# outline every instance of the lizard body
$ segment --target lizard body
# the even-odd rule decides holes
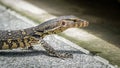
[[[67,57],[71,57],[72,55],[67,53],[61,54],[55,51],[54,48],[51,47],[48,43],[43,40],[43,38],[47,35],[54,34],[62,32],[67,29],[70,28],[75,27],[79,28],[80,27],[84,27],[88,26],[88,22],[84,20],[78,18],[74,16],[62,16],[60,17],[46,21],[46,22],[40,24],[40,25],[34,27],[18,30],[0,30],[0,47],[1,51],[3,49],[10,49],[19,48],[19,47],[21,48],[30,47],[34,44],[36,44],[41,43],[41,44],[45,49],[47,51],[49,55],[58,57],[62,58],[62,57],[66,58]]]

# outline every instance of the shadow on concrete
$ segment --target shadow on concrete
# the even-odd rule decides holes
[[[7,52],[9,51],[4,51],[0,52],[0,56],[11,57],[22,57],[31,56],[44,55],[49,56],[46,51],[40,50],[33,50],[29,51],[18,51],[14,52],[16,51],[12,52],[14,51]],[[73,53],[76,54],[86,54],[80,51],[72,51],[64,50],[60,50],[58,51],[57,49],[57,52],[64,53],[65,52],[73,54]]]
[[[90,26],[86,28],[85,29],[85,30],[94,35],[97,36],[106,41],[117,46],[118,47],[120,47],[120,41],[119,43],[120,33],[120,3],[117,2],[117,0],[60,0],[62,1],[58,0],[52,0],[54,1],[46,0],[28,0],[28,2],[33,4],[34,5],[35,5],[40,8],[41,8],[51,14],[56,16],[67,15],[74,15],[80,17],[80,18],[88,20],[90,22]]]

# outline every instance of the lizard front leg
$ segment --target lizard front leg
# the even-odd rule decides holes
[[[73,58],[73,55],[69,53],[62,53],[58,52],[45,41],[42,39],[40,41],[41,44],[50,56],[52,56],[60,58]]]

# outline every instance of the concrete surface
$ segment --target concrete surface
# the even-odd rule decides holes
[[[35,50],[31,51],[25,50],[16,49],[12,50],[6,50],[0,51],[0,68],[115,68],[114,66],[110,65],[108,61],[107,60],[103,62],[102,63],[102,59],[100,62],[100,58],[98,61],[98,58],[94,56],[92,56],[88,54],[82,53],[85,51],[80,51],[80,50],[75,48],[71,46],[70,47],[71,43],[66,43],[69,42],[71,41],[69,41],[63,38],[56,35],[53,35],[49,36],[45,38],[44,39],[57,50],[61,52],[68,52],[73,54],[74,56],[74,58],[72,59],[69,58],[64,60],[62,59],[57,58],[48,56],[44,50],[43,48],[39,47],[39,44],[34,47]],[[2,6],[0,6],[0,27],[2,30],[11,29],[17,29],[30,27],[36,25],[33,22],[24,17],[23,17],[16,13],[10,10],[8,10]],[[74,45],[78,46],[77,45],[71,42],[73,46]],[[63,40],[61,39],[66,40],[64,41],[60,41]],[[66,41],[68,41],[66,42],[64,42]],[[83,48],[82,50],[84,50]]]

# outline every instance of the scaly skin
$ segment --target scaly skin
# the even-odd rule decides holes
[[[56,52],[54,48],[51,47],[48,43],[43,40],[43,38],[47,35],[54,34],[62,32],[67,29],[69,28],[73,28],[73,27],[75,28],[84,27],[88,26],[88,22],[84,20],[82,20],[74,16],[63,16],[53,19],[47,21],[35,27],[27,28],[28,29],[16,30],[10,30],[2,31],[1,29],[0,34],[0,47],[1,51],[3,49],[7,49],[22,48],[32,48],[32,45],[41,43],[41,44],[47,52],[49,55],[54,56],[61,58],[72,58],[73,56],[72,54],[66,53],[62,53]]]

